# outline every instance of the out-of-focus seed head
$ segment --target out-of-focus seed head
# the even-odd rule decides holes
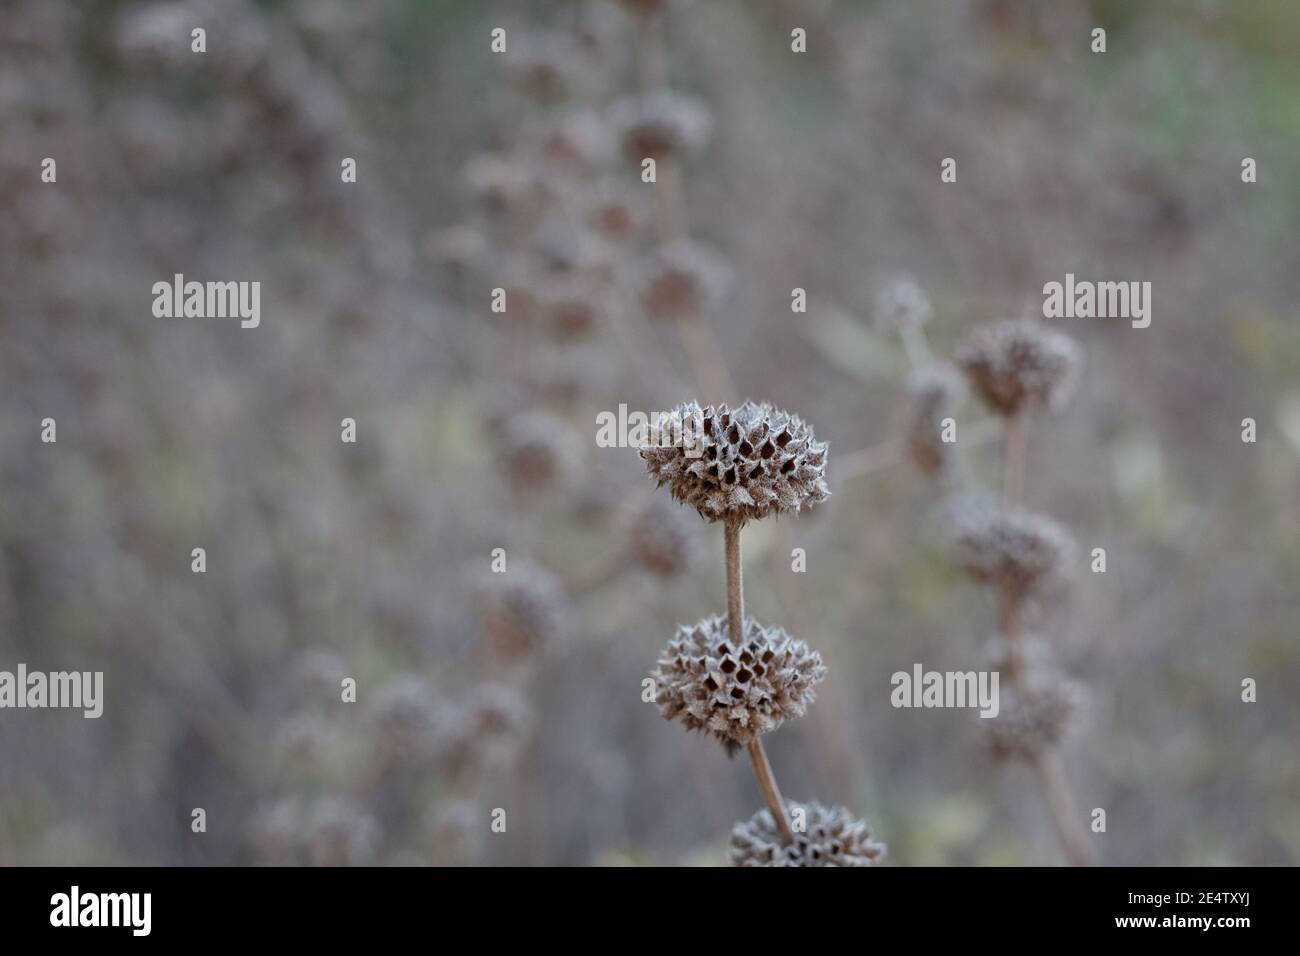
[[[545,190],[526,163],[516,157],[493,154],[484,154],[473,158],[466,165],[464,175],[472,196],[488,211],[498,215],[539,205],[545,199]]]
[[[478,594],[485,639],[496,652],[506,659],[534,656],[556,642],[560,634],[562,614],[562,591],[557,582],[547,573],[531,566],[517,563],[513,559],[506,572],[491,574]]]
[[[1010,320],[977,329],[957,351],[955,361],[965,374],[973,392],[991,409],[1001,415],[1010,416],[1026,411],[1057,408],[1068,398],[1073,389],[1082,361],[1082,352],[1069,337],[1030,321]]]
[[[450,272],[459,273],[465,272],[484,256],[488,249],[487,240],[479,230],[467,224],[457,224],[438,231],[430,236],[427,246],[427,250],[431,257]]]
[[[327,798],[320,803],[313,814],[310,829],[310,843],[312,862],[318,866],[348,866],[365,865],[374,862],[379,832],[376,822],[369,814],[337,798]]]
[[[698,243],[688,240],[678,240],[660,248],[644,270],[640,280],[639,300],[643,311],[650,319],[668,321],[697,316],[705,312],[723,293],[730,279],[730,269],[723,256]]]
[[[430,835],[430,862],[437,866],[465,865],[477,858],[481,845],[481,834],[487,831],[490,818],[486,810],[467,800],[455,800],[445,804],[438,809],[433,819]]]
[[[813,688],[827,674],[819,654],[778,628],[766,628],[747,617],[741,645],[730,643],[726,615],[705,618],[691,627],[681,626],[662,654],[651,676],[656,686],[656,701],[664,718],[679,720],[689,730],[701,730],[714,736],[732,752],[789,720],[802,716],[814,696]]]
[[[877,297],[875,316],[877,324],[883,328],[895,328],[920,325],[930,318],[932,310],[930,300],[913,276],[901,274],[890,278],[881,289]]]
[[[502,465],[505,476],[513,489],[522,494],[533,494],[563,483],[571,476],[576,458],[577,442],[572,430],[561,421],[543,412],[532,412],[512,417],[504,424],[501,446]]]
[[[939,366],[917,373],[907,385],[911,401],[906,432],[906,439],[909,456],[919,470],[930,477],[943,478],[951,474],[955,465],[955,444],[942,441],[943,419],[951,415],[953,403],[961,385],[955,371],[943,366]]]
[[[556,343],[569,343],[585,342],[597,337],[609,322],[614,302],[606,287],[601,283],[579,276],[548,283],[542,297],[547,311],[547,331]]]
[[[294,717],[281,726],[275,733],[274,747],[277,757],[277,765],[295,771],[311,771],[318,768],[326,751],[329,741],[328,729],[317,716],[307,714]]]
[[[540,102],[554,102],[570,95],[580,80],[579,72],[582,61],[575,41],[567,34],[552,32],[533,32],[518,36],[512,35],[510,52],[507,57],[507,69],[517,88],[526,96]]]
[[[468,699],[458,706],[456,715],[443,739],[441,757],[444,765],[453,776],[493,771],[507,767],[513,762],[534,724],[534,715],[526,700],[518,690],[506,684],[490,683],[477,686]]]
[[[1001,684],[998,716],[979,720],[992,756],[999,760],[1021,759],[1030,760],[1061,742],[1083,702],[1083,695],[1080,687],[1051,670],[1031,673],[1023,690],[1018,690],[1008,682]]]
[[[256,859],[261,863],[281,865],[295,862],[299,849],[306,840],[305,822],[299,808],[292,800],[284,799],[262,809],[255,814],[248,832],[249,845]]]
[[[1069,532],[1050,518],[1020,509],[1010,509],[985,502],[972,500],[960,503],[951,514],[951,549],[956,565],[975,580],[995,586],[1014,599],[1026,598],[1038,592],[1047,584],[1065,577],[1075,562],[1077,546]]]
[[[851,815],[845,808],[837,806],[828,807],[816,802],[803,803],[789,802],[786,806],[795,820],[802,818],[805,825],[794,833],[794,842],[786,843],[769,810],[761,810],[748,820],[735,825],[732,832],[729,855],[732,865],[744,867],[850,867],[875,865],[886,855],[886,845],[875,840],[867,824]]]
[[[570,113],[549,127],[539,137],[536,148],[539,159],[553,170],[579,177],[588,177],[602,167],[614,153],[614,140],[609,123],[597,113],[589,110],[578,110]]]
[[[399,677],[377,690],[370,705],[370,714],[374,729],[377,749],[389,765],[419,764],[427,760],[433,751],[438,714],[437,699],[431,686],[424,679],[414,676]]]
[[[338,701],[342,680],[346,675],[346,664],[339,654],[331,650],[320,648],[315,648],[303,652],[293,665],[294,681],[305,698],[313,701],[330,702]]]
[[[703,408],[689,401],[659,419],[640,452],[649,473],[660,486],[667,485],[674,499],[694,507],[705,520],[757,520],[772,514],[792,514],[823,501],[830,495],[825,478],[828,445],[816,440],[811,428],[796,416],[765,403],[747,402],[733,411],[725,405]]]
[[[607,184],[594,192],[586,202],[585,223],[595,234],[612,243],[621,244],[634,240],[640,233],[645,221],[645,210],[639,196],[623,187],[612,184]]]
[[[649,500],[627,529],[630,553],[638,565],[657,577],[668,578],[684,574],[694,566],[699,556],[699,549],[687,516],[676,507],[656,497]]]
[[[670,90],[660,90],[622,100],[613,107],[611,116],[624,156],[635,163],[649,157],[659,161],[692,153],[703,145],[711,132],[712,120],[708,108],[694,98]]]

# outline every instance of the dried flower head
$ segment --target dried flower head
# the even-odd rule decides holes
[[[614,243],[626,243],[636,238],[644,222],[645,211],[638,195],[622,187],[610,184],[596,190],[587,201],[585,216],[586,225],[595,233],[607,241]]]
[[[467,800],[453,800],[440,807],[433,818],[430,837],[430,858],[432,863],[439,866],[464,865],[477,855],[481,846],[481,835],[486,829],[484,821],[488,819],[488,814],[484,809]]]
[[[1080,687],[1051,671],[1041,671],[1030,676],[1024,689],[1008,687],[1001,690],[998,715],[979,722],[986,734],[990,752],[995,759],[1031,759],[1058,744],[1066,733],[1082,702],[1083,696]]]
[[[687,516],[678,508],[655,496],[649,500],[627,529],[631,555],[638,565],[657,577],[668,578],[683,574],[694,565],[699,555],[699,549]]]
[[[975,580],[992,584],[1012,598],[1024,598],[1041,589],[1043,585],[1064,576],[1073,563],[1077,547],[1069,532],[1050,518],[1020,509],[1001,507],[980,502],[968,502],[954,512],[951,544],[955,563]]]
[[[909,325],[919,325],[928,319],[932,311],[930,300],[915,279],[911,275],[901,274],[893,277],[885,284],[877,296],[875,317],[878,325],[883,328],[897,328]]]
[[[578,51],[572,39],[564,34],[548,32],[535,32],[521,37],[517,42],[512,39],[512,53],[507,63],[513,80],[522,94],[539,101],[555,101],[568,95],[578,79]]]
[[[317,807],[312,819],[310,837],[312,862],[319,866],[348,866],[363,865],[373,862],[378,838],[378,826],[370,815],[337,798],[327,798]]]
[[[440,264],[451,272],[464,272],[485,254],[488,248],[487,240],[480,231],[470,225],[458,224],[438,231],[429,237],[427,248],[430,255]]]
[[[816,440],[811,428],[798,417],[764,403],[747,402],[732,411],[725,405],[701,409],[697,403],[689,401],[660,418],[640,452],[649,473],[660,486],[667,485],[674,498],[695,508],[704,519],[715,521],[738,518],[744,521],[761,519],[772,513],[798,513],[803,507],[818,504],[830,495],[825,479],[827,445]]]
[[[511,763],[525,740],[534,718],[528,703],[518,690],[508,685],[490,683],[477,686],[468,700],[457,706],[455,715],[450,718],[440,746],[440,758],[447,773],[454,778],[467,774],[499,769]]]
[[[542,161],[557,171],[583,177],[591,175],[613,154],[614,141],[608,121],[591,110],[578,110],[570,113],[546,129],[537,142],[537,152]]]
[[[334,651],[321,648],[313,648],[302,653],[294,663],[293,668],[294,681],[308,700],[337,701],[340,690],[341,681],[346,674],[346,665],[342,657]]]
[[[942,441],[943,419],[950,416],[954,399],[959,389],[960,382],[953,370],[940,365],[916,374],[907,385],[911,400],[906,435],[908,453],[916,467],[927,476],[943,478],[950,475],[955,463],[955,444]]]
[[[472,195],[490,212],[498,214],[536,203],[544,192],[537,179],[523,162],[511,156],[484,154],[473,158],[466,164],[464,175]]]
[[[562,612],[562,592],[558,584],[549,574],[527,565],[511,564],[506,572],[491,574],[488,582],[481,590],[479,596],[485,638],[496,651],[507,658],[534,655],[555,642],[560,633]]]
[[[258,861],[270,864],[285,864],[293,862],[304,839],[304,823],[300,810],[292,800],[284,799],[259,810],[254,817],[249,829],[248,837],[251,848]]]
[[[404,676],[381,687],[374,697],[370,708],[375,730],[377,749],[392,763],[416,763],[428,758],[432,751],[437,720],[437,700],[432,688],[424,679],[413,676]]]
[[[278,728],[275,734],[274,744],[277,765],[298,771],[310,771],[318,767],[329,742],[329,731],[317,715],[303,714],[294,717]]]
[[[765,628],[751,618],[745,618],[743,642],[739,647],[729,643],[727,616],[721,615],[703,619],[692,627],[680,626],[675,637],[669,642],[651,676],[656,685],[656,701],[664,719],[679,719],[687,729],[711,733],[732,752],[788,720],[801,716],[814,698],[813,688],[827,674],[819,654],[778,628]]]
[[[711,131],[712,121],[708,108],[694,98],[668,90],[660,90],[625,99],[614,105],[611,116],[624,157],[638,162],[645,158],[652,158],[658,161],[692,152],[702,146]]]
[[[561,421],[543,412],[532,412],[510,418],[503,426],[501,448],[503,471],[513,488],[522,493],[534,493],[563,482],[569,477],[576,452],[576,441],[571,429]]]
[[[640,282],[639,300],[646,315],[652,319],[669,321],[701,314],[723,293],[730,277],[730,270],[724,258],[701,244],[688,240],[678,240],[661,247],[645,269]]]
[[[974,392],[995,412],[1009,417],[1023,411],[1056,408],[1065,401],[1072,390],[1081,362],[1081,351],[1070,338],[1029,321],[1010,320],[977,329],[957,352],[956,361],[964,372]]]
[[[613,304],[612,298],[603,283],[579,276],[549,283],[542,296],[548,316],[547,330],[554,341],[561,343],[582,342],[596,337],[608,323]]]
[[[744,867],[845,867],[874,865],[885,856],[886,846],[875,839],[866,822],[855,818],[842,806],[828,807],[814,801],[806,804],[790,802],[788,808],[797,820],[801,818],[806,825],[795,832],[793,842],[787,845],[769,810],[761,810],[748,820],[735,825],[732,832],[729,855],[732,865]]]

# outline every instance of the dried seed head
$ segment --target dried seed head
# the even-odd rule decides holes
[[[434,735],[437,722],[437,699],[431,686],[420,677],[409,676],[399,678],[383,686],[374,696],[370,709],[375,730],[377,747],[390,763],[403,764],[422,762],[431,755],[434,744]]]
[[[539,101],[553,101],[561,99],[570,93],[578,80],[577,66],[580,61],[577,48],[570,37],[561,33],[538,32],[526,35],[511,43],[512,54],[508,60],[509,72],[518,89],[526,96]]]
[[[1030,759],[1056,745],[1062,740],[1081,704],[1083,696],[1080,687],[1049,670],[1029,676],[1024,691],[1007,686],[1001,690],[998,715],[981,721],[991,755],[997,760]]]
[[[804,820],[803,832],[794,832],[794,842],[787,845],[769,810],[761,810],[748,820],[735,825],[732,831],[729,855],[732,865],[743,867],[842,867],[874,865],[885,856],[886,846],[876,841],[867,823],[853,817],[845,808],[837,806],[828,807],[816,802],[802,803],[790,802],[786,805],[793,817]]]
[[[613,107],[611,117],[622,151],[627,159],[638,162],[645,158],[652,158],[658,161],[691,153],[703,145],[711,131],[712,121],[708,108],[694,98],[668,90],[661,90],[622,100]]]
[[[536,568],[512,563],[506,572],[491,574],[487,583],[480,591],[479,598],[485,638],[493,648],[505,658],[526,657],[536,654],[554,643],[560,633],[562,610],[562,591],[550,575]]]
[[[819,654],[778,628],[764,628],[751,618],[746,618],[742,645],[730,644],[726,615],[702,619],[692,627],[680,626],[651,675],[656,687],[656,701],[664,719],[679,719],[687,729],[711,733],[732,752],[786,721],[801,716],[814,698],[813,688],[827,674]]]
[[[668,321],[695,316],[704,313],[724,291],[730,277],[730,269],[723,257],[704,246],[689,240],[679,240],[661,247],[641,276],[639,298],[643,311],[651,319]]]
[[[669,578],[685,573],[696,563],[699,551],[688,516],[676,507],[656,497],[649,500],[629,527],[627,532],[632,556],[641,567],[658,577]]]
[[[541,135],[537,145],[537,152],[542,161],[556,171],[582,177],[590,176],[612,156],[614,144],[612,131],[608,122],[596,113],[589,110],[578,110],[570,113],[551,126]]]
[[[942,441],[943,419],[950,416],[954,399],[959,390],[960,383],[954,371],[943,365],[919,373],[907,384],[911,402],[906,433],[907,448],[912,461],[921,472],[931,477],[944,478],[951,473],[955,463],[955,444]]]
[[[342,657],[334,651],[316,648],[304,651],[295,662],[293,668],[295,682],[305,697],[312,700],[329,701],[337,701],[341,686],[341,682],[346,673],[346,666]]]
[[[477,686],[468,701],[458,706],[456,714],[450,721],[440,745],[440,757],[450,776],[500,769],[507,766],[513,761],[533,724],[534,716],[527,702],[518,690],[508,685],[494,683]]]
[[[523,494],[532,494],[564,482],[570,477],[577,447],[576,440],[571,429],[561,421],[543,412],[534,412],[516,416],[505,422],[502,431],[501,453],[504,474],[514,489]]]
[[[487,812],[470,801],[456,800],[447,803],[439,808],[433,820],[430,844],[431,863],[438,866],[464,865],[478,854],[481,844],[481,834],[487,830],[486,822],[489,818]]]
[[[326,798],[317,808],[312,820],[310,838],[312,861],[317,866],[348,866],[363,865],[373,862],[378,839],[378,826],[370,815],[336,798]]]
[[[309,771],[318,768],[329,743],[329,731],[317,716],[308,714],[295,716],[276,731],[274,745],[278,765],[298,771]]]
[[[608,242],[620,244],[636,239],[645,220],[645,211],[638,195],[613,183],[596,190],[587,201],[585,219],[587,226]]]
[[[886,283],[877,296],[875,318],[880,328],[895,328],[920,325],[928,319],[932,311],[930,300],[915,279],[911,275],[901,274],[893,277]]]
[[[554,342],[567,344],[587,341],[596,337],[608,324],[613,301],[604,284],[582,277],[575,277],[549,283],[542,296],[548,318],[547,330]]]
[[[459,224],[438,231],[429,237],[427,248],[429,254],[442,266],[452,272],[462,272],[468,269],[486,253],[488,246],[487,241],[481,232],[472,226]]]
[[[965,502],[957,509],[952,518],[951,546],[955,563],[973,579],[996,586],[1011,598],[1018,599],[1030,596],[1052,581],[1064,577],[1074,562],[1077,546],[1068,531],[1050,518],[1020,509],[1009,509],[980,502]]]
[[[493,154],[484,154],[473,158],[466,165],[464,174],[472,196],[490,212],[499,214],[537,203],[544,192],[537,179],[523,162],[513,157]]]
[[[1073,388],[1082,359],[1080,350],[1070,338],[1029,321],[1010,320],[977,329],[956,353],[956,362],[964,372],[973,391],[995,412],[1009,417],[1023,411],[1058,408],[1068,397]]]
[[[813,431],[799,418],[765,403],[748,402],[731,411],[725,404],[702,409],[694,401],[681,405],[660,419],[640,452],[649,473],[660,486],[667,485],[674,498],[693,507],[707,520],[717,521],[735,517],[745,521],[760,519],[774,513],[798,513],[803,507],[818,504],[830,495],[825,479],[827,445],[816,441]]]
[[[271,864],[286,864],[292,862],[305,838],[303,818],[294,801],[284,799],[264,808],[255,815],[248,834],[249,843],[257,861]]]

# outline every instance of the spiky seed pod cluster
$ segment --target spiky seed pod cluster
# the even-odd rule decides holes
[[[562,610],[562,592],[557,582],[546,572],[526,566],[513,566],[505,573],[490,575],[490,580],[479,592],[485,638],[493,649],[505,659],[527,658],[554,644],[560,635]]]
[[[883,287],[877,297],[875,315],[877,324],[882,328],[897,328],[922,324],[928,319],[932,311],[930,300],[913,276],[899,275],[891,278]]]
[[[1011,598],[1019,600],[1039,592],[1045,584],[1064,577],[1075,560],[1077,545],[1068,531],[1050,518],[1021,509],[993,506],[982,503],[969,503],[955,510],[952,518],[951,547],[955,564],[975,580],[993,585]]]
[[[689,240],[677,240],[660,248],[641,278],[639,301],[646,316],[654,320],[668,321],[702,315],[723,291],[729,279],[730,270],[726,262],[719,254],[700,244]]]
[[[658,90],[622,100],[613,107],[611,117],[624,157],[636,162],[649,158],[659,161],[692,153],[701,147],[707,140],[712,128],[712,119],[708,108],[692,97],[669,90]]]
[[[758,520],[772,514],[793,514],[824,501],[830,493],[825,479],[827,444],[816,441],[812,429],[799,418],[765,403],[747,402],[732,411],[725,405],[702,407],[689,401],[659,419],[641,453],[648,471],[661,487],[666,485],[675,499],[691,506],[706,520]]]
[[[987,736],[989,750],[994,759],[1005,760],[1013,759],[1030,760],[1056,746],[1064,737],[1083,700],[1081,688],[1053,671],[1041,671],[1030,676],[1023,689],[1008,689],[1001,692],[999,714],[980,722]]]
[[[699,550],[686,516],[679,508],[656,498],[649,501],[630,524],[627,531],[630,555],[638,565],[657,577],[666,578],[677,576],[691,569],[698,560]]]
[[[954,371],[944,366],[937,366],[915,374],[907,384],[912,406],[909,410],[906,439],[909,457],[921,472],[931,477],[947,477],[954,468],[955,444],[942,441],[943,419],[951,415],[954,399],[960,389],[960,383]]]
[[[785,721],[801,716],[814,697],[813,689],[827,674],[819,654],[778,628],[765,628],[750,617],[744,621],[743,643],[736,647],[729,642],[726,615],[704,618],[691,627],[681,627],[665,649],[652,676],[656,689],[656,701],[664,718],[680,720],[687,729],[709,732],[732,751],[775,729]]]
[[[1030,321],[1010,320],[976,329],[956,353],[955,361],[965,374],[973,392],[992,410],[1004,416],[1012,416],[1021,412],[1057,408],[1070,396],[1081,365],[1081,352],[1069,337]]]
[[[867,824],[851,815],[845,808],[837,806],[828,807],[814,801],[804,804],[792,802],[788,805],[797,821],[802,818],[805,825],[794,833],[794,842],[786,843],[769,810],[761,810],[748,820],[735,825],[732,832],[729,855],[733,865],[743,867],[854,867],[874,865],[885,856],[886,846],[875,840]]]

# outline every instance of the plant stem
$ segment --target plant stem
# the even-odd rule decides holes
[[[1062,844],[1070,863],[1075,866],[1088,866],[1091,862],[1091,853],[1078,829],[1072,822],[1078,819],[1074,802],[1059,754],[1054,750],[1039,752],[1035,760],[1035,765],[1043,790],[1056,823]]]
[[[1004,500],[1009,504],[1017,503],[1023,497],[1025,461],[1025,429],[1024,420],[1018,413],[1005,419],[1002,440],[1002,471]]]
[[[759,785],[770,812],[778,826],[786,843],[792,843],[794,839],[782,798],[760,737],[755,737],[748,745],[748,750]]]
[[[1078,829],[1078,815],[1059,754],[1053,749],[1038,752],[1034,760],[1034,765],[1058,835],[1070,864],[1083,867],[1090,863],[1090,853]],[[1018,414],[1005,419],[1002,448],[1003,491],[1004,503],[1011,505],[1016,503],[1023,494],[1025,454],[1024,421]],[[1028,687],[1021,638],[1020,599],[1015,595],[1004,593],[1000,596],[999,623],[1007,649],[1013,685],[1022,695]]]
[[[729,642],[738,649],[743,643],[744,604],[740,536],[744,519],[729,515],[724,526],[725,563],[726,571],[728,627]],[[793,836],[780,792],[760,737],[755,737],[747,747],[758,783],[768,807],[786,842],[793,842]]]

